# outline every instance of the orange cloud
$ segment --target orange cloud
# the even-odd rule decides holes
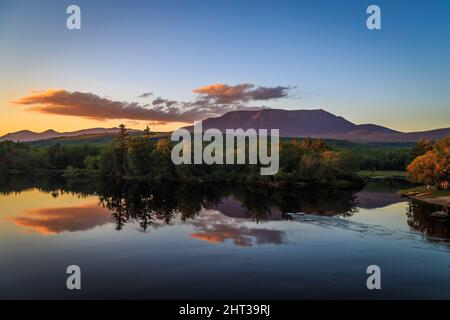
[[[152,124],[164,124],[170,122],[181,122],[186,123],[204,119],[210,117],[214,117],[219,116],[229,111],[251,109],[244,106],[238,105],[218,105],[207,101],[199,100],[191,102],[179,102],[167,99],[157,98],[150,104],[141,105],[135,102],[131,103],[103,98],[93,93],[75,92],[69,92],[65,90],[56,90],[52,89],[47,91],[35,92],[12,102],[17,105],[28,106],[27,110],[46,114],[50,114],[81,117],[94,120],[120,119],[127,120],[142,120],[147,121]]]
[[[142,120],[151,121],[155,123],[164,123],[168,121],[177,121],[182,114],[177,108],[165,108],[165,105],[160,105],[150,108],[146,105],[140,105],[137,103],[130,103],[103,98],[93,93],[75,92],[69,92],[65,90],[60,90],[51,89],[44,91],[36,92],[12,102],[18,105],[25,105],[30,106],[27,110],[43,113],[83,117],[96,120],[117,119]]]
[[[213,84],[209,85],[199,88],[193,90],[194,93],[206,95],[217,98],[224,102],[232,102],[240,100],[244,100],[247,94],[248,89],[252,88],[254,85],[246,83],[248,84],[241,84],[234,86],[229,86],[225,84]]]
[[[194,90],[200,96],[192,102],[183,102],[157,97],[150,103],[142,104],[135,102],[117,101],[88,92],[71,92],[61,89],[51,89],[32,93],[13,101],[14,104],[28,107],[26,110],[47,114],[81,117],[93,120],[106,120],[111,119],[147,121],[153,124],[164,124],[170,122],[181,122],[186,123],[222,115],[230,111],[241,110],[254,110],[254,107],[245,106],[244,103],[253,100],[266,100],[279,98],[287,96],[288,87],[258,87],[248,83],[232,86],[221,84],[215,84],[202,87]],[[144,93],[139,97],[149,97],[151,93]]]
[[[285,97],[288,96],[287,91],[291,88],[282,86],[272,87],[256,87],[252,84],[248,83],[232,86],[218,83],[220,84],[213,84],[198,88],[193,90],[193,92],[204,96],[207,98],[215,100],[216,103],[226,103],[243,102],[251,100],[267,100]]]

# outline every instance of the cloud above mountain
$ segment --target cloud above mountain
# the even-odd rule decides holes
[[[193,101],[187,102],[179,101],[157,97],[147,104],[114,100],[88,92],[82,92],[76,91],[72,92],[61,89],[52,89],[36,92],[13,101],[14,104],[27,107],[26,110],[46,114],[50,114],[81,117],[90,119],[101,120],[115,119],[142,120],[160,124],[170,122],[192,122],[222,115],[230,111],[262,109],[261,107],[247,106],[248,101],[266,100],[287,97],[288,87],[256,87],[251,84],[240,84],[233,86],[222,84],[214,84],[192,90],[199,95]],[[149,97],[152,95],[144,93],[139,97]]]
[[[222,84],[213,84],[198,88],[193,90],[194,93],[200,94],[203,98],[210,99],[217,103],[227,103],[246,102],[252,100],[267,100],[288,97],[288,91],[292,88],[279,86],[275,87],[256,87],[252,84],[247,83],[245,84],[240,84],[233,86]]]

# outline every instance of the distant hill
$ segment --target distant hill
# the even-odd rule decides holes
[[[48,130],[40,133],[27,130],[24,130],[12,133],[9,133],[1,137],[0,136],[0,141],[4,141],[8,140],[16,142],[27,142],[45,140],[59,138],[76,137],[85,136],[100,135],[117,134],[120,128],[93,128],[91,129],[79,130],[71,132],[65,132],[61,133],[53,130]],[[129,130],[130,133],[139,132],[139,130]]]
[[[40,147],[44,147],[51,146],[56,144],[65,145],[93,145],[102,146],[111,144],[117,137],[117,133],[100,133],[98,134],[87,134],[79,136],[65,137],[60,137],[43,140],[31,141],[27,143],[33,146]],[[154,132],[152,135],[152,139],[158,139],[162,137],[167,137],[170,133],[162,132]],[[141,131],[136,130],[129,133],[132,135],[140,135]]]
[[[271,129],[276,128],[280,129],[280,136],[285,137],[304,137],[308,136],[313,138],[334,139],[361,142],[412,142],[422,139],[436,140],[450,134],[450,128],[446,128],[419,132],[411,132],[407,133],[394,130],[381,126],[373,124],[366,124],[358,125],[351,122],[342,117],[333,114],[321,109],[313,110],[293,110],[271,109],[264,109],[253,111],[233,111],[225,114],[219,117],[206,119],[202,122],[204,130],[211,128],[216,128],[224,132],[227,129],[232,129],[241,128],[245,130],[250,128],[259,129]],[[190,126],[185,128],[192,131],[194,126]]]

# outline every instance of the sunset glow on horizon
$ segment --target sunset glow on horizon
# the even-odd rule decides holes
[[[68,30],[65,24],[67,3],[61,1],[47,0],[37,2],[23,1],[0,2],[0,123],[0,135],[21,130],[41,132],[50,129],[62,132],[98,127],[109,128],[124,123],[128,128],[142,129],[149,125],[153,131],[171,131],[199,120],[222,115],[230,111],[263,108],[294,110],[301,109],[323,109],[357,124],[371,123],[406,132],[450,127],[450,45],[448,41],[450,12],[449,1],[437,1],[431,6],[405,1],[377,1],[383,12],[383,28],[375,31],[366,29],[366,4],[356,1],[340,3],[327,1],[285,1],[277,6],[265,1],[240,3],[236,1],[218,2],[206,6],[200,1],[167,3],[163,1],[134,1],[132,5],[99,1],[76,1],[83,13],[82,30]]]

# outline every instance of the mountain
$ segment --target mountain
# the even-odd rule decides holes
[[[351,122],[342,117],[334,115],[322,109],[308,110],[263,109],[254,111],[235,111],[229,112],[219,117],[206,119],[202,122],[203,130],[214,128],[221,130],[241,128],[245,130],[250,128],[259,129],[270,129],[279,128],[281,137],[307,137],[342,140],[357,142],[414,142],[420,139],[436,140],[450,134],[450,128],[445,128],[419,132],[403,132],[394,130],[374,124],[364,124],[358,125]],[[8,140],[26,142],[46,140],[58,138],[76,137],[106,134],[114,134],[118,132],[119,128],[94,128],[62,133],[53,130],[49,130],[39,133],[26,130],[10,133],[0,137],[0,141]],[[130,133],[138,133],[140,130],[129,130]],[[193,127],[189,125],[188,130],[192,131]]]
[[[53,130],[48,130],[40,133],[34,132],[28,130],[24,130],[12,133],[9,133],[1,137],[0,136],[0,141],[4,141],[9,140],[17,142],[26,142],[44,140],[62,137],[73,137],[86,135],[101,134],[106,134],[117,133],[119,130],[119,128],[90,128],[92,129],[87,129],[70,132],[65,132],[61,133]],[[139,131],[137,130],[129,130],[130,133]]]
[[[293,110],[271,109],[264,109],[253,111],[232,111],[219,117],[206,119],[202,122],[203,130],[211,128],[217,128],[223,132],[227,129],[232,129],[241,128],[245,130],[250,128],[259,129],[274,129],[279,128],[281,137],[304,137],[308,136],[314,138],[335,139],[359,142],[412,142],[422,139],[426,139],[435,140],[450,134],[450,128],[446,128],[420,132],[411,132],[407,133],[394,130],[382,126],[371,124],[364,124],[358,125],[351,122],[342,117],[333,114],[321,109],[311,110]],[[193,132],[193,125],[185,128]]]

